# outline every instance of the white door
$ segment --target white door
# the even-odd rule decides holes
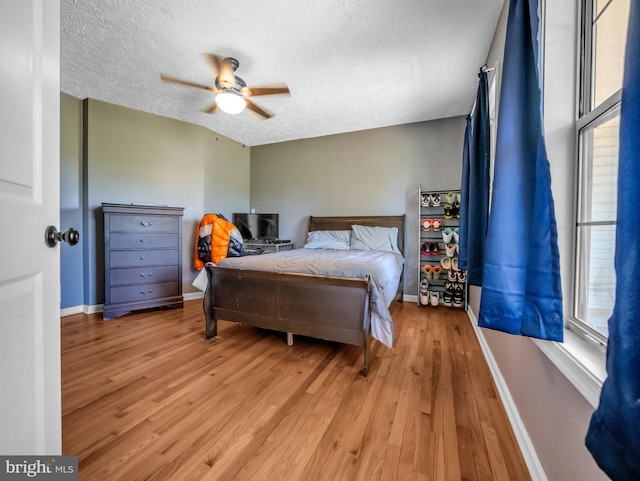
[[[0,424],[0,454],[53,455],[61,454],[60,320],[59,247],[49,248],[45,245],[44,232],[49,223],[59,227],[59,73],[60,67],[59,0],[0,0],[0,227]]]

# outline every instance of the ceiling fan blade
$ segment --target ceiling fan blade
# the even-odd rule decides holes
[[[163,81],[176,84],[188,86],[196,88],[203,90],[217,93],[220,92],[217,88],[196,83],[161,74],[160,76]]]
[[[203,55],[205,59],[210,66],[213,72],[214,76],[214,77],[218,75],[221,69],[222,58],[217,55],[208,53],[204,53]]]
[[[258,87],[243,87],[241,90],[241,94],[244,96],[250,97],[268,95],[289,95],[290,91],[288,87],[284,84],[279,85],[268,86]]]
[[[217,113],[219,109],[218,105],[216,101],[213,101],[209,106],[202,110],[203,113],[209,114],[213,114]]]
[[[264,118],[265,120],[271,118],[273,115],[267,112],[249,100],[245,98],[246,106],[246,107],[258,115]]]

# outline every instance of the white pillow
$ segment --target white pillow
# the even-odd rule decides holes
[[[398,227],[377,227],[357,225],[352,225],[352,232],[350,249],[367,250],[379,250],[388,251],[401,254],[397,243],[398,231]]]
[[[331,249],[348,250],[350,247],[351,230],[321,230],[319,231],[312,231],[308,233],[307,242],[305,243],[304,248],[311,249]]]

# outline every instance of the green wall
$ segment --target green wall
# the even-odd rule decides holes
[[[63,278],[63,291],[67,292],[62,308],[74,306],[80,292],[85,306],[91,306],[103,303],[103,241],[101,203],[145,203],[184,207],[183,230],[183,293],[197,292],[191,284],[197,273],[193,268],[193,248],[195,241],[195,230],[202,215],[209,212],[221,213],[229,218],[233,211],[243,211],[248,209],[250,152],[240,144],[202,127],[90,99],[81,101],[63,94],[61,105],[61,125],[62,145],[76,145],[75,149],[68,147],[68,151],[83,152],[73,166],[72,155],[63,163],[63,176],[75,177],[81,172],[78,190],[81,199],[83,240],[82,245],[83,284]],[[62,258],[62,271],[73,267]],[[82,112],[81,122],[76,122],[78,109]],[[63,183],[74,184],[74,180],[66,179]]]
[[[445,119],[267,145],[251,148],[251,207],[258,212],[276,212],[280,214],[280,237],[293,240],[298,248],[304,244],[308,215],[387,215],[406,214],[405,283],[404,292],[408,295],[417,295],[418,238],[419,230],[417,193],[419,184],[426,190],[460,189],[465,117]]]
[[[223,214],[230,219],[233,212],[276,212],[280,214],[280,238],[291,238],[299,248],[303,245],[308,215],[356,215],[407,214],[405,294],[417,295],[416,277],[418,258],[418,184],[427,190],[460,188],[461,160],[465,121],[460,117],[266,145],[249,148],[202,127],[91,99],[83,101],[62,94],[61,110],[62,160],[62,184],[69,187],[62,205],[70,207],[70,219],[82,228],[82,247],[71,260],[62,259],[62,270],[71,275],[62,278],[63,308],[80,305],[93,306],[103,303],[103,248],[101,203],[148,203],[184,207],[183,274],[185,293],[196,292],[191,284],[197,273],[191,266],[196,226],[203,214],[210,212]]]
[[[60,243],[61,274],[61,306],[66,307],[82,305],[84,301],[83,278],[84,280],[83,259],[84,231],[82,224],[82,202],[83,198],[82,179],[82,106],[80,101],[63,93],[60,100],[61,129],[60,156],[60,230],[71,227],[76,228],[80,234],[80,244],[75,246],[70,246],[65,243]]]

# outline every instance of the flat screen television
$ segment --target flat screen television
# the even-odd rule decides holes
[[[232,223],[238,228],[244,240],[273,240],[278,239],[279,231],[279,218],[278,214],[242,213],[232,213]]]

